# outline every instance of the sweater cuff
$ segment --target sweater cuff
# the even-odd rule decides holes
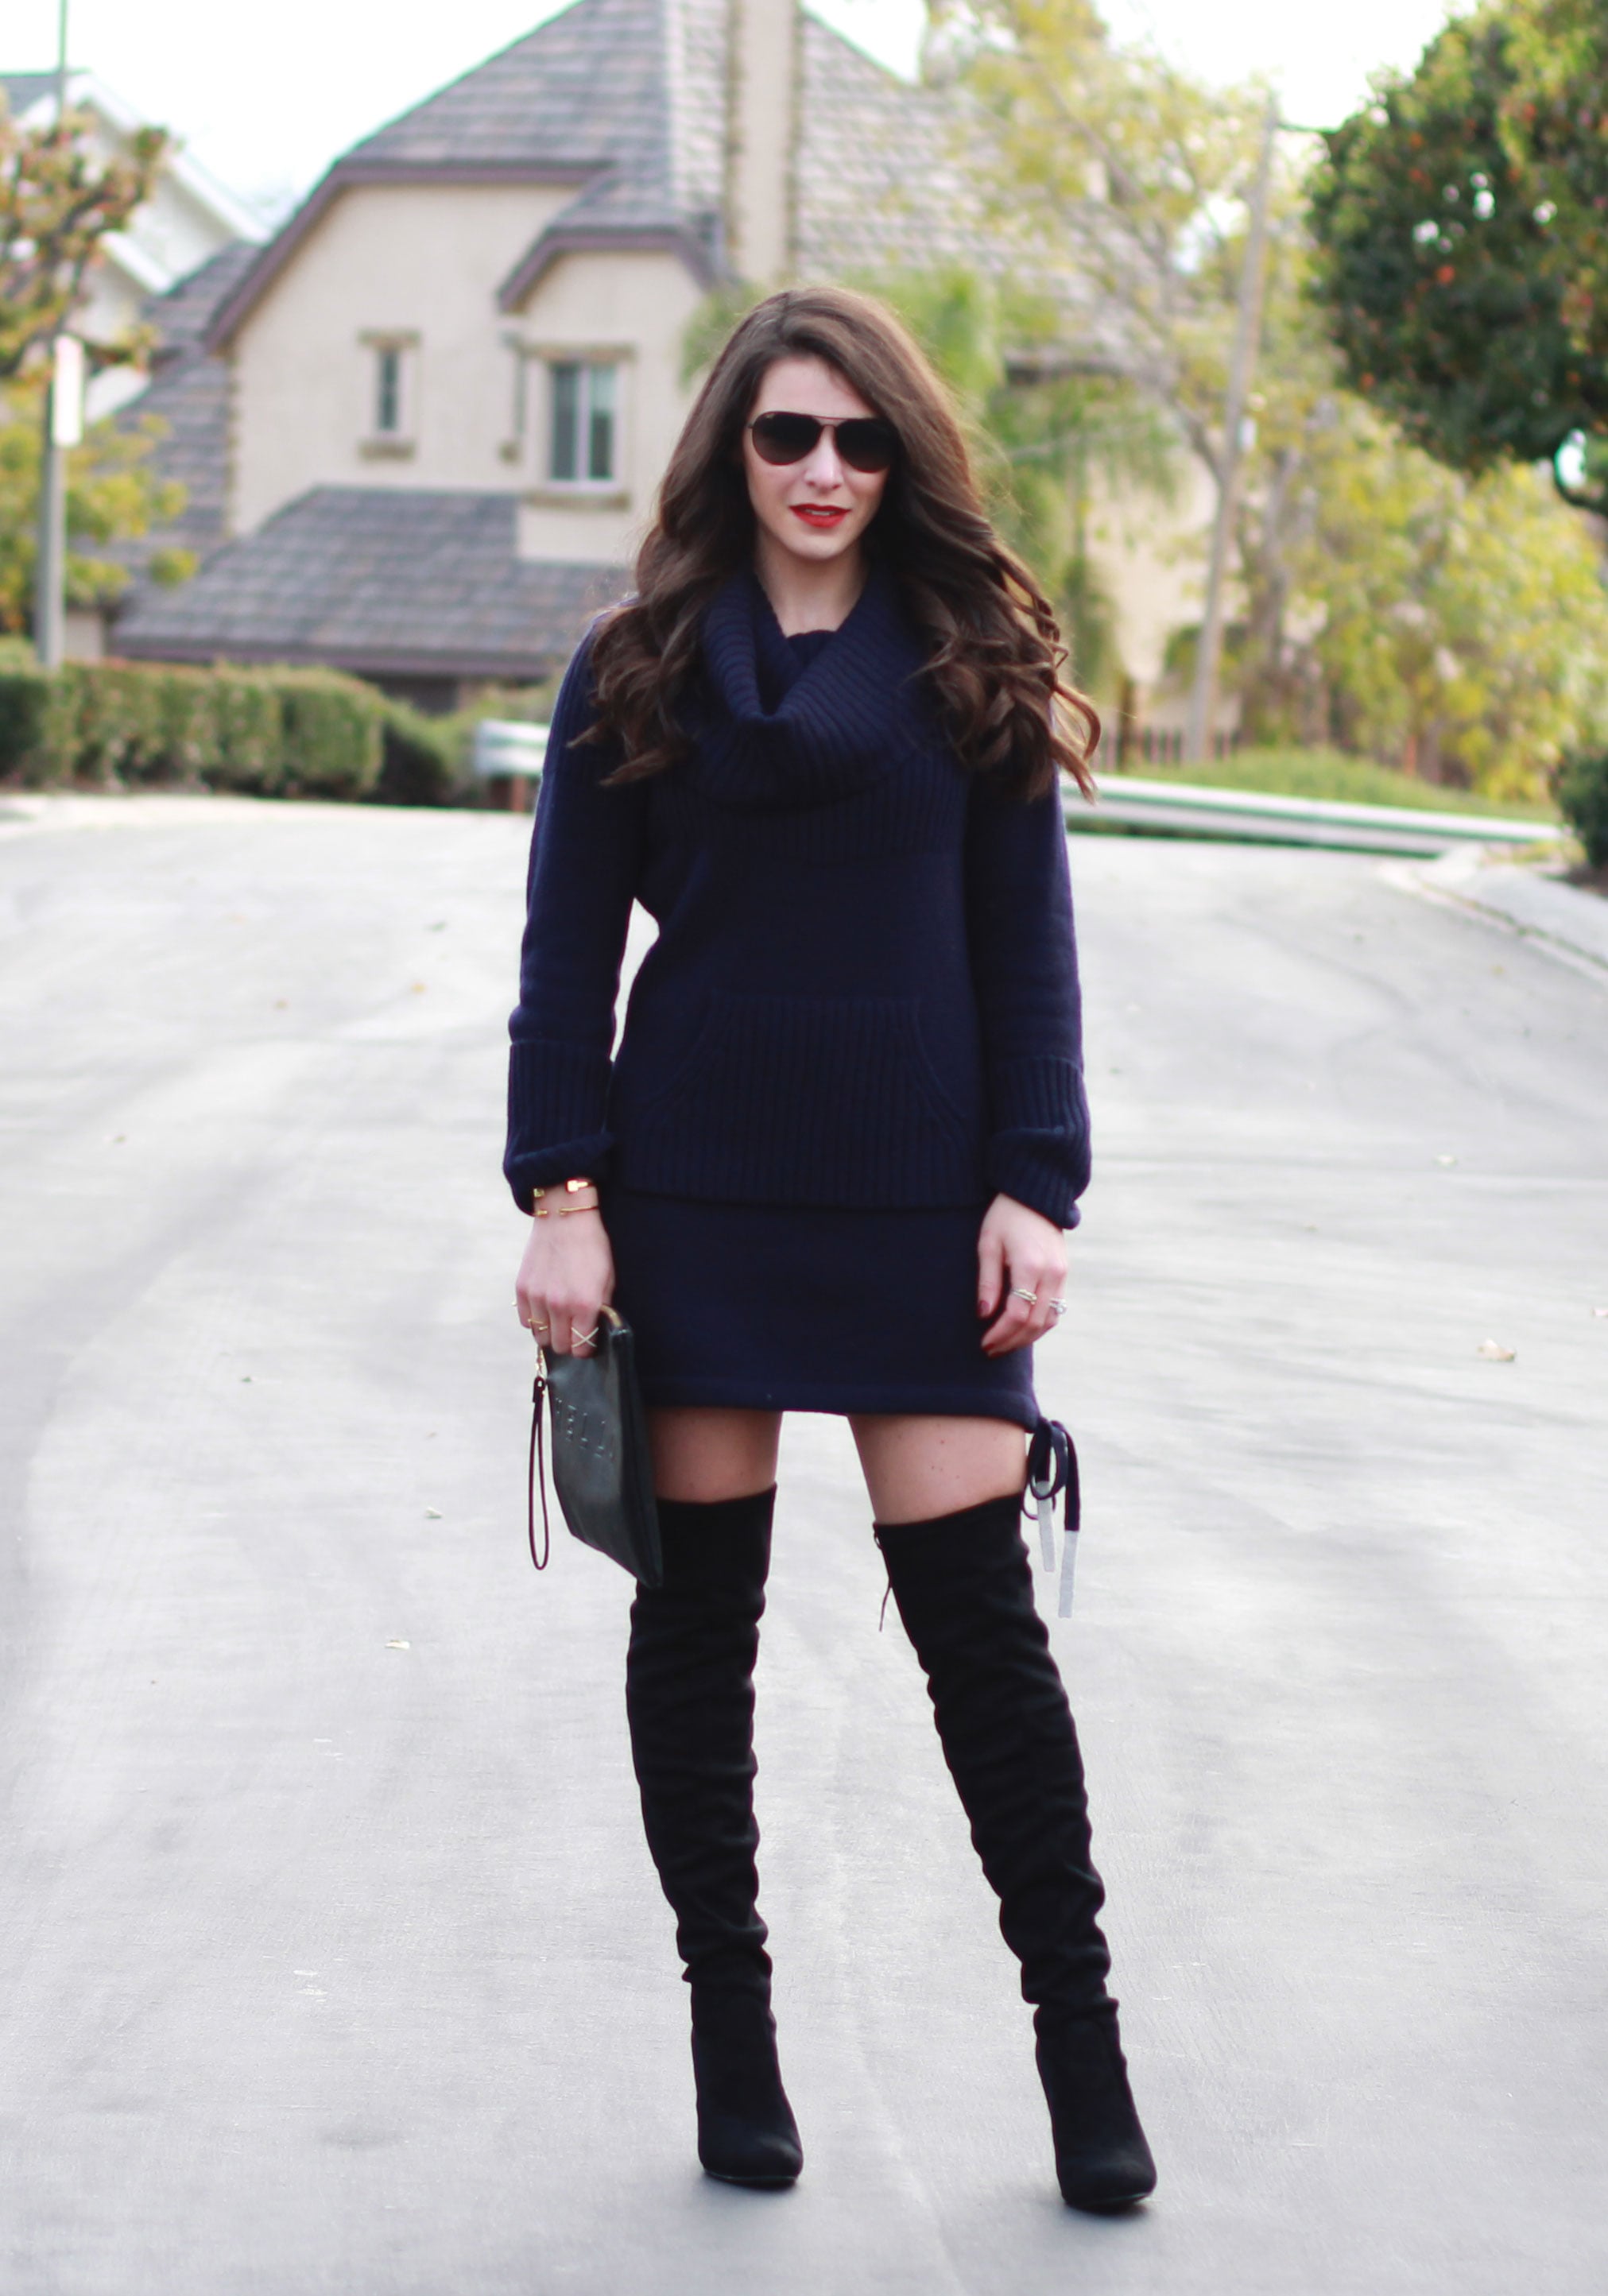
[[[987,1168],[991,1188],[1027,1205],[1062,1228],[1075,1227],[1079,1218],[1076,1201],[1089,1181],[1088,1115],[1079,1070],[1071,1060],[1040,1057],[1000,1063],[989,1076],[993,1128],[988,1145]]]
[[[561,1041],[540,1038],[515,1043],[511,1048],[508,1088],[508,1130],[504,1170],[521,1210],[530,1211],[532,1188],[583,1173],[595,1179],[603,1178],[613,1142],[605,1122],[611,1062],[604,1054]]]

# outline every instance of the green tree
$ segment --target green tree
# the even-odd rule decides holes
[[[1550,218],[1546,247],[1546,267],[1560,290],[1563,321],[1578,350],[1599,369],[1608,359],[1608,20],[1598,0],[1522,0],[1511,8],[1513,80],[1503,102],[1503,137],[1511,160]]]
[[[0,381],[17,375],[66,324],[82,301],[87,275],[107,235],[122,228],[152,191],[169,145],[165,130],[143,127],[131,136],[127,151],[109,158],[96,157],[87,138],[88,117],[70,111],[40,129],[21,129],[12,119],[0,94]],[[100,364],[138,349],[133,343],[95,347]]]
[[[1189,452],[1220,497],[1229,463],[1222,427],[1250,190],[1261,145],[1268,98],[1261,88],[1210,89],[1148,48],[1115,45],[1088,0],[980,0],[977,7],[944,12],[950,57],[988,127],[972,148],[986,155],[996,209],[1034,234],[1041,272],[1060,283],[1055,300],[1066,364],[1150,410],[1152,425]],[[1283,339],[1287,358],[1268,364],[1257,406],[1257,446],[1244,475],[1234,538],[1250,609],[1237,654],[1256,716],[1270,724],[1286,714],[1284,624],[1291,586],[1290,557],[1307,511],[1300,479],[1302,439],[1317,398],[1332,380],[1315,325],[1290,289],[1300,263],[1300,186],[1281,156],[1271,185],[1272,260],[1264,332]],[[1107,412],[1112,403],[1094,393],[1085,402]]]
[[[1081,341],[1086,369],[1125,380],[1169,413],[1189,448],[1218,482],[1225,463],[1220,425],[1245,224],[1243,201],[1255,169],[1267,99],[1261,88],[1210,90],[1146,49],[1115,47],[1089,0],[979,0],[956,32],[960,82],[981,109],[995,209],[1035,233],[1046,276],[1061,283],[1062,337]],[[1281,220],[1297,210],[1294,180],[1280,178],[1275,205]]]
[[[83,445],[69,453],[67,517],[70,544],[66,574],[68,603],[80,607],[111,603],[129,581],[128,570],[113,558],[97,554],[94,546],[144,536],[182,512],[187,496],[182,483],[160,478],[151,468],[150,457],[166,428],[152,417],[131,428],[103,422],[93,426]],[[0,391],[0,630],[21,633],[29,626],[37,538],[43,381],[37,374]],[[184,549],[166,548],[151,553],[144,570],[159,584],[183,581],[194,570],[194,557]]]
[[[1430,45],[1413,76],[1382,76],[1373,102],[1333,132],[1310,187],[1315,284],[1350,384],[1397,420],[1409,439],[1456,468],[1476,473],[1503,460],[1551,463],[1560,493],[1575,506],[1608,509],[1604,452],[1588,447],[1583,474],[1569,448],[1579,434],[1608,446],[1608,278],[1601,206],[1608,175],[1597,119],[1608,114],[1608,94],[1592,112],[1588,83],[1579,89],[1589,120],[1559,86],[1543,105],[1530,91],[1541,27],[1568,10],[1488,7],[1451,25]],[[1601,78],[1602,19],[1595,4],[1575,13],[1594,19]]]
[[[1444,35],[1434,110],[1392,90],[1333,138],[1313,204],[1329,234],[1309,235],[1305,193],[1287,158],[1275,170],[1262,355],[1235,538],[1241,605],[1229,667],[1251,740],[1329,734],[1431,778],[1473,779],[1492,792],[1538,794],[1547,767],[1600,712],[1608,623],[1587,539],[1525,472],[1456,478],[1411,443],[1444,447],[1444,424],[1462,419],[1474,473],[1503,456],[1483,442],[1490,405],[1470,414],[1465,394],[1484,389],[1513,411],[1543,378],[1571,390],[1581,367],[1555,286],[1527,284],[1549,223],[1516,201],[1502,94],[1489,80],[1505,51],[1485,16]],[[999,203],[1035,201],[1046,252],[1083,283],[1082,333],[1109,365],[1165,410],[1215,486],[1222,480],[1221,411],[1245,224],[1243,200],[1266,97],[1258,89],[1207,89],[1145,49],[1115,47],[1087,0],[978,0],[963,75],[993,121]],[[1371,246],[1381,269],[1347,305],[1353,338],[1330,342],[1333,249],[1363,217],[1347,159],[1382,139],[1398,172],[1399,216]],[[1437,432],[1414,393],[1391,394],[1377,340],[1393,326],[1454,375]],[[1479,275],[1467,309],[1448,299],[1476,235],[1495,226],[1530,256]],[[1546,409],[1548,454],[1581,425],[1579,392]],[[1408,437],[1367,411],[1406,417]],[[1463,332],[1448,350],[1448,308]]]
[[[1326,693],[1330,734],[1344,745],[1398,762],[1426,779],[1468,781],[1493,798],[1539,798],[1560,758],[1600,732],[1608,705],[1608,611],[1591,538],[1532,468],[1503,466],[1474,479],[1428,456],[1357,398],[1340,397],[1311,449],[1312,518],[1295,570],[1297,611],[1313,633],[1306,643]]]
[[[0,94],[0,628],[21,632],[28,624],[36,548],[45,352],[78,308],[107,235],[123,228],[152,189],[170,145],[166,132],[151,127],[135,131],[123,152],[97,156],[88,135],[88,116],[70,111],[44,127],[24,130],[12,120]],[[162,427],[149,422],[127,429],[100,423],[68,460],[69,603],[85,606],[111,600],[128,581],[127,570],[93,546],[143,536],[185,507],[185,489],[155,476],[148,461]],[[138,359],[147,348],[145,332],[135,329],[119,340],[88,345],[92,366],[103,367]],[[194,568],[190,553],[168,548],[152,553],[146,570],[158,581],[183,580]]]

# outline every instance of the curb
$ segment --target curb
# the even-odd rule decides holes
[[[1597,980],[1608,980],[1608,900],[1563,882],[1554,872],[1558,864],[1522,866],[1497,858],[1489,848],[1451,851],[1429,863],[1388,862],[1381,865],[1379,875],[1399,889],[1481,918]]]

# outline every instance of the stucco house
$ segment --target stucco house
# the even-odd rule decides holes
[[[955,152],[949,101],[887,72],[791,0],[575,0],[572,5],[347,152],[255,257],[200,275],[172,308],[184,339],[149,397],[175,425],[168,459],[187,450],[181,386],[227,426],[208,509],[216,529],[201,572],[180,589],[136,589],[114,628],[119,653],[170,660],[257,659],[337,664],[437,707],[480,679],[536,679],[562,662],[594,606],[617,592],[690,395],[682,370],[685,324],[712,285],[1008,258]]]

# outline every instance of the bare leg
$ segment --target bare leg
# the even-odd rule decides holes
[[[1001,1496],[1021,1494],[1025,1480],[1025,1432],[1018,1424],[999,1419],[907,1414],[851,1415],[850,1422],[875,1520],[890,1523],[923,1523]]]
[[[758,1410],[717,1407],[677,1407],[653,1409],[647,1414],[656,1492],[663,1499],[704,1504],[746,1496],[768,1489],[775,1481],[781,1414]]]

